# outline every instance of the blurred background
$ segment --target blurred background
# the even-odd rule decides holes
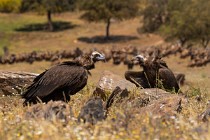
[[[210,74],[209,69],[210,55],[209,51],[210,31],[210,0],[130,0],[51,0],[0,0],[0,69],[12,71],[26,71],[35,73],[39,73],[62,61],[71,59],[83,53],[89,52],[93,50],[99,50],[105,52],[113,58],[113,52],[124,53],[130,49],[137,54],[142,53],[148,53],[152,47],[158,48],[166,54],[164,59],[173,71],[184,73],[188,82],[192,85],[201,85],[208,89],[210,82]],[[100,77],[101,72],[106,69],[123,76],[125,71],[129,69],[123,62],[116,65],[112,59],[106,63],[98,63],[95,70],[92,71],[94,78],[90,76],[90,81],[96,83]],[[132,70],[139,70],[139,66],[135,66]],[[172,53],[174,48],[178,48],[176,52]]]

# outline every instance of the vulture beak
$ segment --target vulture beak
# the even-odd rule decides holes
[[[134,59],[130,60],[135,64],[143,64],[145,60],[145,59],[142,55],[138,55],[132,58]]]
[[[91,55],[92,60],[95,62],[100,61],[104,61],[105,63],[106,58],[105,60],[105,55],[100,53],[96,51],[94,51]]]

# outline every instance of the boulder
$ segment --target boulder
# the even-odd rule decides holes
[[[198,119],[204,122],[208,122],[210,118],[210,101],[209,99],[207,109],[201,113],[198,117]]]
[[[81,122],[85,122],[83,123],[89,122],[87,123],[95,124],[99,121],[101,121],[105,119],[106,117],[106,113],[105,106],[103,100],[99,97],[93,97],[89,99],[82,108],[78,117],[78,121]]]
[[[0,96],[5,95],[12,95],[21,94],[22,90],[32,83],[33,79],[39,74],[24,72],[18,72],[4,71],[0,71]]]
[[[180,113],[182,110],[183,106],[188,102],[185,101],[187,101],[183,96],[167,93],[167,95],[162,94],[162,95],[158,93],[158,95],[150,96],[152,95],[147,96],[147,95],[141,98],[140,101],[142,108],[140,109],[140,113],[142,114],[147,113],[155,115],[159,115],[163,116],[167,115],[168,116],[173,116],[177,114],[175,113]]]
[[[104,71],[101,77],[100,78],[100,79],[97,86],[98,87],[104,90],[108,90],[113,91],[117,86],[121,88],[122,89],[128,88],[126,89],[131,90],[136,87],[135,85],[120,76],[113,73],[109,71]]]
[[[117,107],[122,106],[119,108],[123,108],[127,111],[128,110],[132,110],[133,113],[144,115],[147,113],[150,114],[164,116],[173,116],[177,114],[178,113],[180,113],[186,104],[187,103],[187,99],[183,96],[178,94],[172,94],[161,89],[155,88],[150,88],[146,89],[140,89],[135,92],[132,93],[132,92],[127,96],[123,98],[119,98],[120,94],[120,92],[116,93],[119,94],[118,96],[115,94],[112,99],[112,104],[109,106]],[[111,94],[112,95],[114,92]]]
[[[30,106],[26,107],[26,110],[24,114],[25,119],[33,119],[31,118],[38,119],[43,119],[51,121],[54,121],[55,119],[65,121],[63,122],[67,122],[69,117],[73,116],[72,115],[71,111],[71,107],[66,103],[61,101],[51,101],[46,104],[40,103]]]
[[[136,88],[136,86],[132,83],[128,81],[124,78],[109,71],[104,71],[101,76],[98,83],[97,84],[95,90],[94,89],[93,95],[98,96],[100,96],[104,101],[108,99],[110,95],[115,89],[117,87],[118,87],[123,90],[124,89],[126,89],[130,91]]]

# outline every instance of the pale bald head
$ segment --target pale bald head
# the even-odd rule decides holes
[[[96,51],[94,51],[93,53],[92,51],[91,58],[94,62],[99,61],[105,61],[105,57],[104,54],[102,54]]]
[[[135,56],[132,60],[133,62],[137,64],[137,63],[141,64],[145,62],[146,58],[142,55],[139,55]]]

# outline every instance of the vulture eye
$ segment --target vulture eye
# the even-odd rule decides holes
[[[91,57],[94,62],[99,61],[105,61],[105,56],[102,54],[96,51],[94,51],[91,55]]]
[[[143,64],[146,59],[141,55],[139,55],[135,56],[132,60],[133,62],[137,64],[137,63],[141,64],[142,62]]]

